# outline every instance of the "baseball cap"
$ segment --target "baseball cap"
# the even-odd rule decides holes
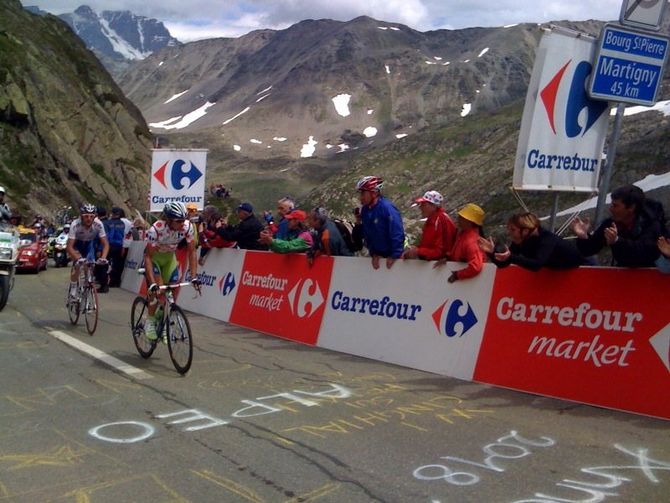
[[[249,203],[247,202],[243,202],[245,203],[241,203],[237,208],[237,210],[240,210],[245,211],[249,213],[253,213],[253,206]]]
[[[428,202],[437,206],[441,205],[443,201],[443,196],[437,191],[432,190],[425,192],[423,196],[416,199],[415,202],[418,203]]]
[[[193,203],[189,203],[186,205],[186,209],[190,211],[190,210],[197,211],[198,209],[197,204]]]
[[[5,191],[4,187],[0,186],[0,193],[4,194],[5,192]]]
[[[307,216],[305,212],[302,210],[297,210],[297,209],[292,211],[284,216],[285,219],[294,219],[300,221],[305,221]]]
[[[111,213],[114,214],[120,214],[122,213],[122,209],[119,207],[112,207],[111,209]]]

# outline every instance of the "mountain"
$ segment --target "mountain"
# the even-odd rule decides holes
[[[129,11],[103,11],[100,15],[86,5],[82,5],[72,13],[67,13],[60,16],[98,57],[110,71],[117,72],[126,67],[130,61],[143,59],[153,53],[167,46],[174,46],[180,43],[172,37],[162,22],[141,16],[134,15]]]
[[[305,205],[324,204],[340,216],[348,216],[357,201],[351,185],[362,174],[377,173],[389,179],[389,194],[409,218],[417,214],[410,207],[413,197],[433,186],[447,195],[450,207],[469,200],[480,202],[489,209],[509,210],[517,205],[509,190],[523,103],[542,30],[537,24],[421,33],[404,26],[361,17],[348,22],[305,20],[282,31],[262,30],[234,39],[212,39],[164,49],[132,65],[120,81],[125,93],[138,105],[163,145],[209,149],[207,181],[232,186],[234,194],[271,209],[279,195],[292,194]],[[623,176],[615,174],[613,182],[630,182],[665,169],[670,158],[667,148],[668,119],[655,111],[626,119],[617,164],[631,167]],[[556,23],[573,30],[597,35],[604,23],[597,21]],[[340,114],[333,97],[349,93],[348,116]],[[670,98],[670,74],[665,77],[661,100]],[[539,197],[537,211],[549,212],[544,197]],[[568,203],[576,198],[563,194],[561,201]]]
[[[39,16],[24,10],[18,0],[4,0],[0,5],[0,184],[6,188],[10,206],[27,216],[39,213],[50,215],[59,207],[78,204],[84,200],[105,206],[116,205],[129,209],[145,206],[152,139],[140,112],[123,94],[102,65],[65,23],[53,15]]]
[[[412,134],[426,127],[440,127],[462,121],[463,115],[490,111],[524,98],[541,32],[534,23],[502,28],[480,28],[420,32],[403,25],[360,17],[347,22],[328,20],[306,20],[280,31],[265,30],[250,33],[237,39],[213,39],[166,48],[132,65],[118,80],[126,94],[141,110],[155,134],[212,130],[222,137],[227,147],[256,158],[315,156],[333,156],[341,150],[394,141],[398,135]],[[597,32],[602,23],[584,22],[579,25],[582,30]]]

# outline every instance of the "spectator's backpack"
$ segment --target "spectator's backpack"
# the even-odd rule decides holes
[[[331,219],[336,226],[342,237],[349,251],[353,254],[359,249],[356,246],[352,237],[353,224],[349,222],[339,219]]]
[[[122,247],[123,245],[125,234],[125,223],[120,219],[109,219],[104,222],[108,241],[110,246]]]

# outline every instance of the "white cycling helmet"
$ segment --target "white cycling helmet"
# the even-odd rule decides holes
[[[186,219],[188,213],[186,208],[184,204],[180,202],[171,202],[164,205],[163,213],[167,218],[174,219]]]

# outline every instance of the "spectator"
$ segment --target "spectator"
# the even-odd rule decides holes
[[[421,239],[418,246],[413,246],[406,248],[402,255],[402,258],[409,259],[419,258],[425,260],[437,260],[447,256],[452,249],[455,241],[457,230],[455,225],[442,207],[443,197],[438,191],[427,191],[423,196],[415,200],[419,205],[422,215],[426,220],[424,224]]]
[[[260,242],[268,246],[271,251],[278,253],[298,253],[305,252],[313,247],[313,238],[305,223],[307,216],[305,212],[301,210],[294,210],[283,217],[287,220],[288,226],[289,236],[295,236],[284,239],[273,238],[272,233],[268,230],[261,231]]]
[[[670,238],[662,236],[657,239],[657,245],[660,252],[659,257],[656,261],[656,265],[661,272],[668,274],[670,273]]]
[[[364,239],[363,228],[361,214],[361,208],[358,206],[353,209],[354,219],[354,224],[351,233],[354,250],[353,251],[357,252],[361,252],[365,246]]]
[[[5,188],[0,186],[0,222],[7,222],[12,218],[12,213],[8,205],[4,202],[5,192]]]
[[[286,215],[290,214],[295,208],[295,203],[293,199],[287,196],[278,200],[277,205],[277,209],[279,221],[277,223],[277,229],[274,235],[275,238],[280,239],[288,239],[296,236],[291,236],[288,227],[288,222],[286,219]]]
[[[264,227],[254,214],[253,206],[249,202],[244,202],[237,207],[237,214],[240,222],[235,226],[229,225],[224,225],[220,222],[216,223],[218,235],[228,241],[236,241],[239,248],[253,250],[262,250],[267,249],[267,246],[259,243],[260,233]]]
[[[458,211],[458,230],[454,246],[448,256],[448,260],[467,263],[466,267],[457,271],[453,271],[449,277],[447,282],[452,283],[458,280],[466,279],[474,277],[480,273],[483,267],[484,259],[484,255],[478,244],[478,239],[482,234],[482,229],[485,213],[482,208],[477,205],[472,203],[468,203]],[[437,262],[436,266],[445,263],[446,259],[442,259]]]
[[[145,237],[146,230],[148,227],[148,225],[144,219],[137,217],[133,223],[133,227],[131,231],[133,241],[143,241]]]
[[[665,218],[662,205],[655,201],[646,199],[643,191],[635,185],[626,185],[611,192],[610,217],[604,220],[594,232],[590,233],[590,222],[586,219],[575,218],[570,226],[577,237],[577,247],[581,254],[588,257],[596,254],[606,246],[609,246],[612,252],[612,265],[624,267],[654,267],[659,254],[657,243],[665,228]]]
[[[329,219],[327,211],[323,207],[318,207],[311,211],[309,216],[310,224],[315,233],[312,247],[308,253],[308,260],[311,264],[315,258],[321,255],[334,256],[351,256],[352,254],[349,250],[337,227],[333,221]]]
[[[198,262],[201,266],[204,264],[211,249],[216,248],[228,248],[236,246],[236,242],[223,239],[217,232],[217,226],[224,226],[228,223],[215,207],[211,205],[207,205],[203,210],[199,222],[197,226],[198,230],[200,249],[200,256]]]
[[[270,210],[265,210],[263,213],[263,218],[265,222],[265,230],[270,232],[271,235],[274,236],[278,229],[278,225],[275,223],[274,218]]]
[[[121,277],[125,261],[125,255],[128,249],[124,247],[125,234],[131,230],[121,217],[125,214],[122,209],[114,206],[111,210],[111,218],[102,220],[109,244],[109,251],[107,257],[110,264],[110,270],[109,287],[119,287],[121,283]]]
[[[198,224],[200,219],[197,204],[193,203],[189,203],[186,205],[187,213],[187,218],[191,223],[194,228],[195,237],[194,235],[196,246],[199,242],[199,233]]]
[[[380,258],[386,258],[386,267],[390,269],[395,261],[403,254],[405,235],[401,215],[397,208],[381,194],[384,179],[374,176],[366,176],[359,180],[356,187],[360,194],[360,200],[362,207],[361,214],[364,238],[370,254],[373,268],[378,270]]]
[[[541,227],[540,221],[535,214],[528,212],[514,214],[507,222],[507,231],[511,241],[510,247],[504,246],[502,250],[496,252],[496,246],[492,238],[479,237],[478,242],[480,248],[492,261],[498,267],[506,267],[511,264],[515,264],[530,270],[536,271],[543,267],[559,270],[577,267],[586,263],[573,242],[564,239],[552,232]]]

